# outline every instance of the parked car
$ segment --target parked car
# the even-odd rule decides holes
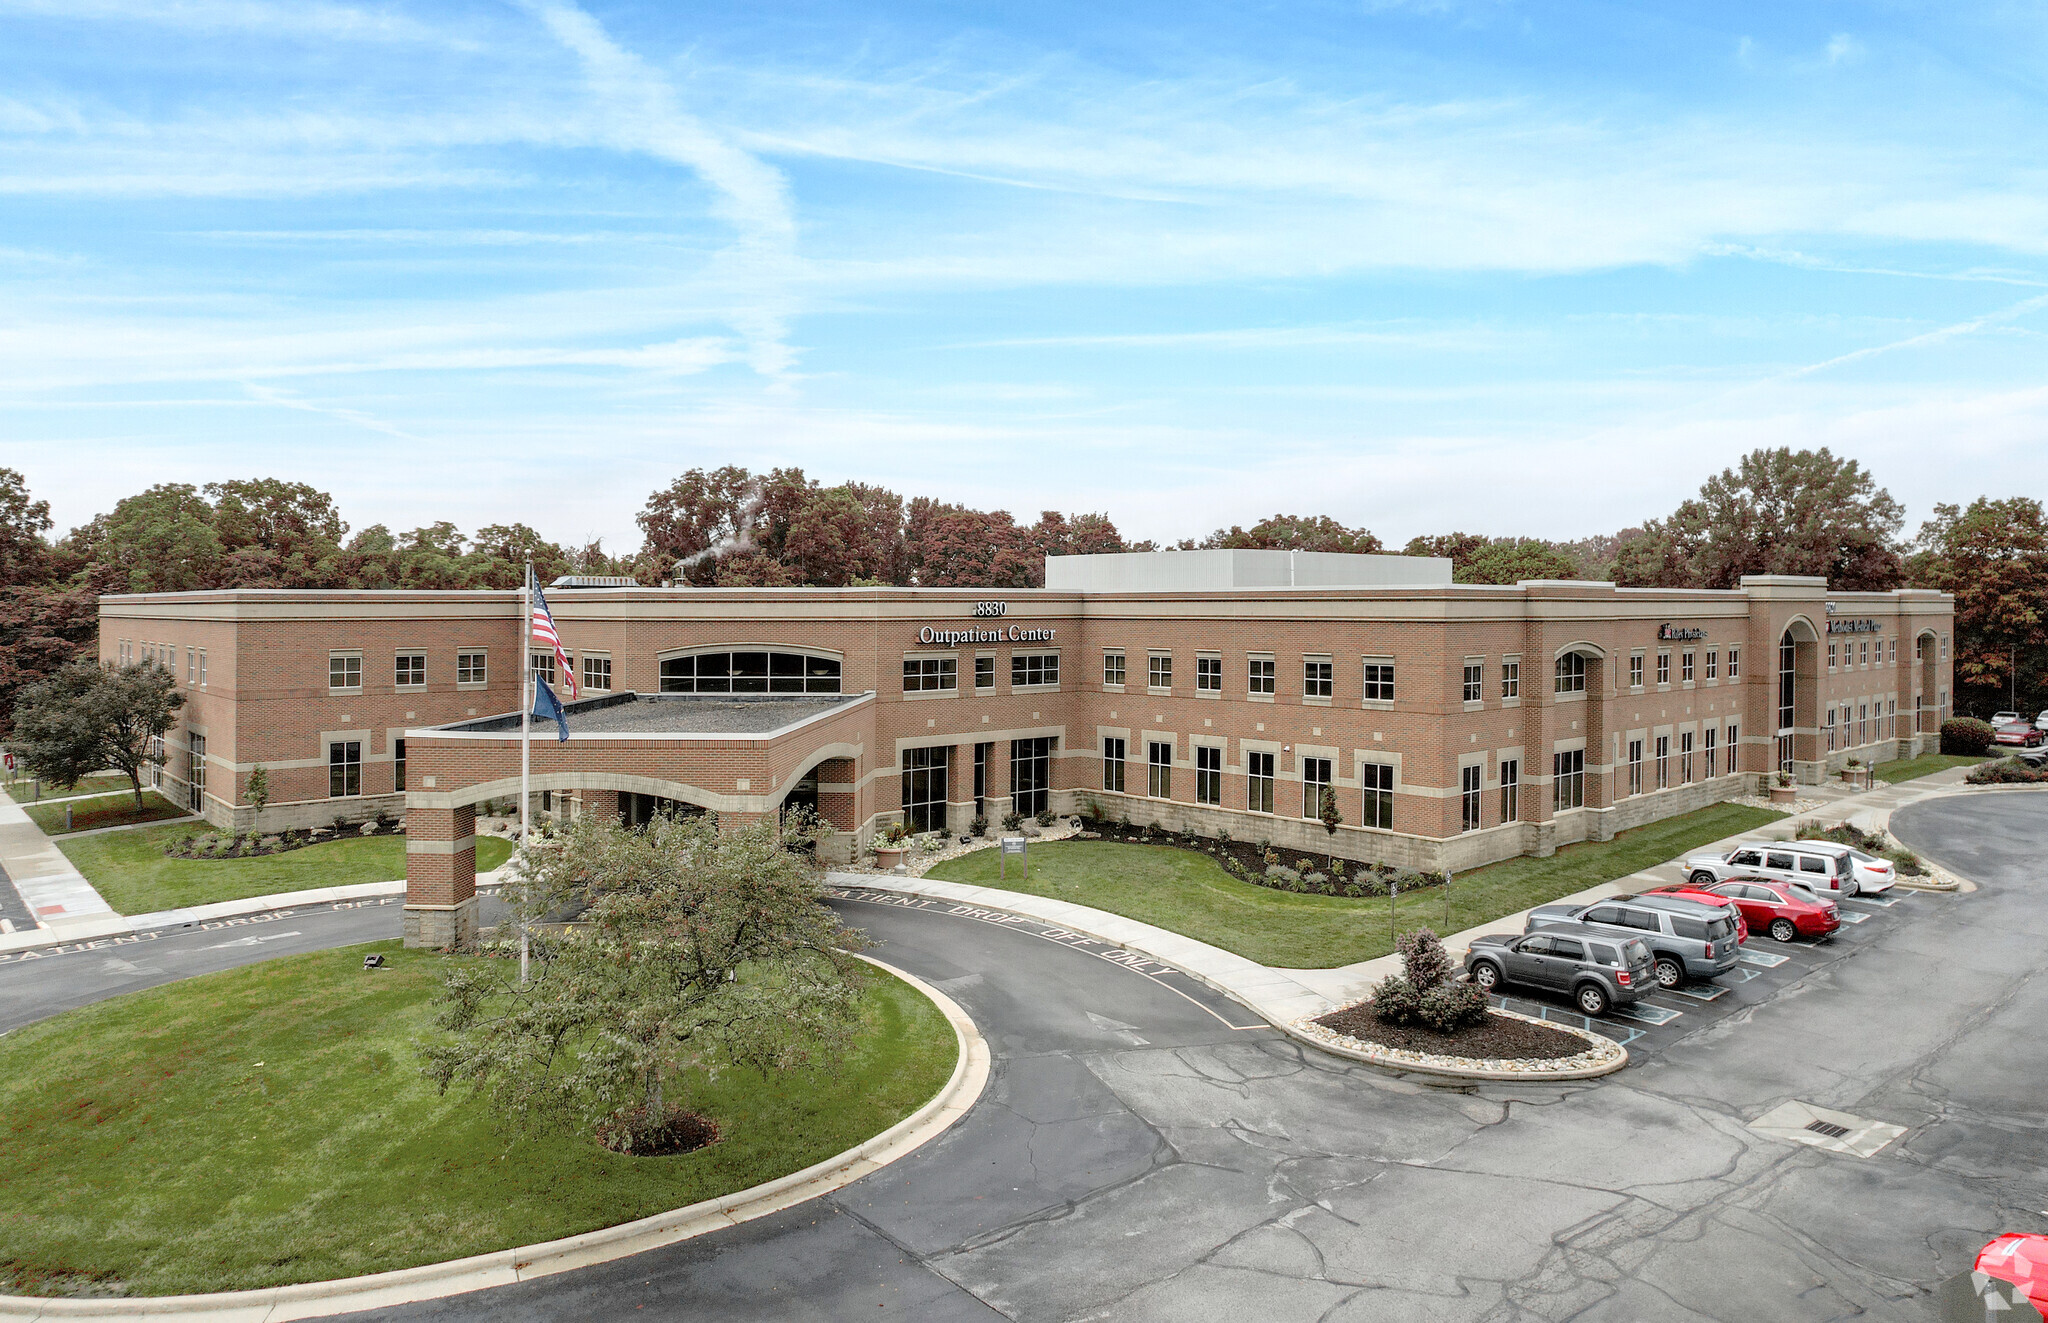
[[[1731,900],[1754,930],[1766,932],[1776,941],[1789,942],[1800,936],[1819,938],[1829,936],[1841,927],[1839,906],[1800,885],[1744,876],[1715,884],[1706,891]]]
[[[1881,894],[1892,889],[1898,880],[1898,868],[1889,860],[1854,847],[1845,846],[1856,883],[1856,894]],[[1830,842],[1811,842],[1803,841],[1796,844],[1833,844]]]
[[[1691,881],[1653,888],[1641,894],[1640,899],[1646,903],[1658,897],[1669,896],[1699,904],[1721,907],[1734,918],[1738,944],[1748,942],[1750,929],[1742,912],[1730,899],[1709,889],[1695,888]]]
[[[2005,711],[1993,714],[1988,723],[1995,727],[2019,721],[2023,719],[2021,714],[2015,711]]]
[[[1994,723],[1994,744],[2030,748],[2040,746],[2048,737],[2048,733],[2038,728],[2035,724],[2024,719],[2016,719],[2002,723]]]
[[[1733,967],[1739,958],[1734,919],[1721,908],[1663,896],[1647,902],[1630,893],[1583,905],[1553,904],[1532,909],[1524,930],[1530,932],[1568,922],[1639,937],[1650,946],[1657,983],[1664,988],[1677,988],[1689,979],[1709,979]]]
[[[2045,710],[2037,715],[2034,723],[2037,729],[2048,731],[2048,710]]]
[[[1849,847],[1833,842],[1796,842],[1740,846],[1724,855],[1702,854],[1687,858],[1684,865],[1689,881],[1704,886],[1739,876],[1758,876],[1777,881],[1801,883],[1827,899],[1854,895],[1861,889]]]
[[[1567,993],[1579,1010],[1590,1016],[1603,1015],[1611,1007],[1632,1005],[1656,978],[1653,953],[1642,939],[1574,924],[1558,924],[1524,935],[1503,934],[1477,937],[1470,945],[1463,965],[1472,981],[1489,994],[1505,983]]]
[[[2019,1295],[2039,1311],[2048,1311],[2048,1237],[2037,1233],[2019,1232],[2000,1235],[1984,1246],[1973,1265],[1974,1271],[2021,1288]]]

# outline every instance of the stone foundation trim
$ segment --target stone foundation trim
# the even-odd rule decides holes
[[[896,1125],[855,1147],[802,1170],[741,1191],[621,1225],[540,1244],[374,1275],[250,1291],[124,1299],[77,1299],[0,1296],[0,1318],[44,1319],[65,1318],[124,1319],[177,1315],[234,1323],[276,1323],[442,1298],[533,1279],[646,1252],[755,1219],[835,1191],[905,1157],[958,1122],[977,1103],[990,1077],[992,1061],[989,1047],[966,1012],[943,992],[906,972],[860,956],[909,984],[940,1008],[955,1032],[958,1055],[952,1076],[932,1099]]]
[[[408,948],[457,949],[473,944],[477,926],[478,899],[473,896],[454,904],[407,903],[404,908],[402,918],[403,945]]]
[[[407,855],[455,855],[476,848],[477,836],[473,833],[452,841],[434,841],[408,836],[406,850]]]

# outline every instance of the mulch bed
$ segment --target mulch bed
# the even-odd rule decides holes
[[[138,813],[130,796],[114,807],[86,809],[73,805],[72,831],[84,831],[113,826],[130,825],[186,816],[188,811],[167,802],[146,803]],[[62,833],[62,805],[44,810],[54,814],[58,834]]]
[[[1268,863],[1255,842],[1235,839],[1227,842],[1204,836],[1185,837],[1173,832],[1148,833],[1141,827],[1125,828],[1118,823],[1084,818],[1084,825],[1106,841],[1174,847],[1236,862],[1248,876],[1240,877],[1259,885],[1270,885],[1263,875]],[[1376,879],[1377,885],[1366,890],[1366,894],[1384,896],[1389,874],[1375,871],[1372,865],[1345,859],[1346,877],[1334,878],[1319,888],[1308,888],[1304,894],[1347,895],[1344,884],[1361,880],[1361,876]],[[1332,874],[1331,855],[1306,853],[1291,848],[1273,847],[1278,863],[1305,875],[1312,873]],[[1429,875],[1400,870],[1402,895],[1437,885]]]
[[[1552,1060],[1575,1056],[1591,1049],[1594,1045],[1579,1036],[1536,1023],[1489,1013],[1484,1024],[1448,1035],[1419,1024],[1397,1026],[1384,1023],[1374,1015],[1369,1002],[1321,1016],[1315,1022],[1338,1033],[1389,1048],[1440,1055],[1480,1059]]]
[[[330,829],[289,829],[283,832],[263,834],[255,848],[250,848],[245,836],[234,838],[232,847],[207,853],[196,848],[199,842],[210,838],[221,839],[220,834],[196,830],[192,841],[182,845],[177,841],[167,842],[164,852],[168,857],[199,860],[220,860],[271,856],[338,839],[351,839],[362,835],[359,826],[352,826],[338,836]],[[374,835],[403,837],[405,833],[403,823],[390,828],[378,830]],[[265,848],[262,840],[273,840],[277,843]]]

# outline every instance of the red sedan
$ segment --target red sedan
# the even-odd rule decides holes
[[[1748,942],[1750,931],[1747,919],[1740,906],[1735,904],[1729,897],[1714,890],[1697,887],[1688,883],[1671,884],[1649,889],[1645,894],[1660,893],[1677,895],[1685,899],[1709,905],[1727,907],[1734,914],[1738,945]]]
[[[1839,929],[1841,923],[1838,905],[1798,885],[1753,877],[1739,877],[1715,884],[1708,891],[1731,901],[1750,923],[1780,942],[1791,942],[1796,936],[1825,937]]]

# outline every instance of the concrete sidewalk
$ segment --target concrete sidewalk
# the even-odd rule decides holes
[[[832,872],[827,880],[839,887],[884,891],[1021,914],[1158,959],[1235,999],[1279,1027],[1367,997],[1373,984],[1400,970],[1399,956],[1390,955],[1331,969],[1272,968],[1171,931],[1096,909],[1029,894],[930,879]],[[1824,806],[1687,852],[1723,852],[1745,842],[1791,839],[1796,824],[1817,823],[1824,828],[1854,819],[1880,827],[1894,809],[1958,789],[1967,769],[1957,768],[1896,786],[1881,784],[1865,792],[1830,794],[1831,787],[1802,788],[1825,800]],[[1685,880],[1681,860],[1675,859],[1544,903],[1583,903]],[[1444,937],[1446,948],[1460,961],[1474,938],[1488,933],[1521,933],[1529,911],[1523,910]],[[1432,901],[1441,915],[1439,893],[1429,892],[1401,914],[1409,927],[1430,924]]]
[[[18,803],[0,796],[0,867],[39,928],[37,932],[44,941],[64,941],[119,917]],[[24,935],[20,932],[0,932],[0,943],[10,943]]]

